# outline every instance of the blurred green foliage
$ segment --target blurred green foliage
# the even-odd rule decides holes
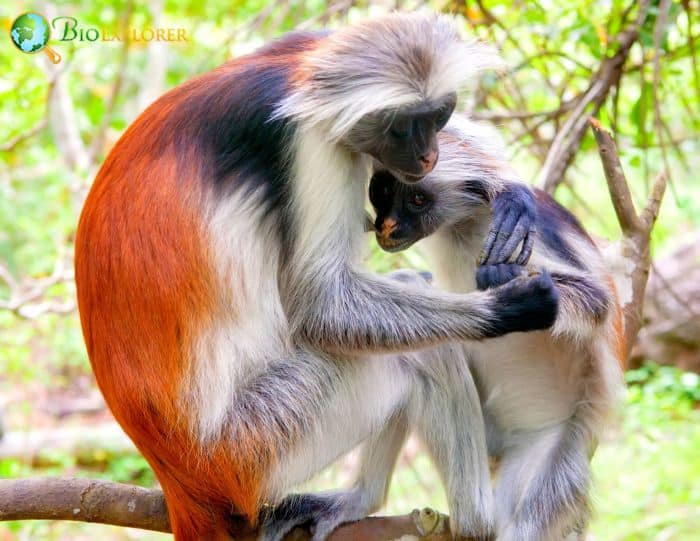
[[[332,26],[390,9],[387,3],[358,2],[345,5],[321,0],[274,2],[259,0],[176,0],[94,2],[77,0],[50,3],[6,1],[0,5],[0,32],[6,32],[15,16],[32,9],[51,17],[74,16],[82,27],[97,27],[114,33],[125,25],[134,28],[155,26],[185,29],[190,40],[178,44],[132,43],[127,52],[119,42],[50,42],[63,57],[58,74],[49,70],[43,54],[23,55],[6,38],[0,48],[0,262],[22,289],[51,276],[62,257],[69,261],[81,200],[104,154],[151,98],[143,90],[153,86],[158,93],[301,24],[311,27]],[[628,373],[628,400],[620,430],[602,444],[595,459],[597,512],[592,528],[598,540],[691,540],[700,529],[699,385],[697,376],[650,364]],[[639,205],[653,176],[668,164],[672,181],[654,236],[654,249],[669,249],[681,235],[700,226],[699,168],[700,88],[697,65],[699,20],[696,1],[673,0],[660,40],[660,86],[654,87],[654,31],[661,3],[654,0],[642,25],[639,43],[633,45],[619,89],[605,102],[598,116],[615,131],[623,164]],[[592,75],[610,51],[616,35],[636,17],[638,1],[630,0],[486,0],[430,2],[431,7],[457,13],[469,33],[499,45],[510,69],[503,75],[489,74],[480,81],[476,94],[477,111],[551,112],[589,87]],[[45,313],[36,317],[0,308],[0,408],[4,407],[9,430],[34,429],[38,406],[60,391],[80,393],[93,386],[76,313]],[[557,195],[595,233],[615,240],[619,233],[592,136],[587,135]],[[58,474],[87,475],[151,485],[155,479],[141,456],[101,456],[99,471],[84,468],[76,457],[57,455],[49,469],[36,470],[17,460],[0,461],[0,477]],[[564,120],[535,118],[526,120],[499,119],[515,167],[527,178],[535,179],[550,140]],[[420,452],[399,467],[387,512],[402,512],[425,504],[445,508],[441,489],[425,455]],[[40,522],[0,525],[0,539],[160,539],[166,537],[98,526]],[[381,273],[403,266],[426,268],[418,249],[389,257],[368,241],[368,266]],[[105,138],[90,161],[75,164],[63,135],[67,126],[75,133],[84,153],[101,133]],[[57,76],[66,92],[68,117],[47,115],[48,95],[55,89]],[[50,286],[38,301],[72,302],[74,290],[70,277]],[[331,470],[322,477],[330,487],[342,480],[343,472]],[[0,276],[0,300],[8,299],[13,289]],[[419,7],[423,2],[400,2],[401,9]],[[119,92],[111,99],[115,81],[121,81]],[[473,94],[462,103],[474,103]]]

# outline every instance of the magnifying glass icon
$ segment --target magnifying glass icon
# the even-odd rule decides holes
[[[19,16],[13,21],[10,32],[10,36],[13,43],[21,52],[28,54],[35,54],[43,51],[52,63],[57,64],[61,61],[61,55],[48,45],[50,37],[50,26],[44,17],[38,13],[28,12]]]

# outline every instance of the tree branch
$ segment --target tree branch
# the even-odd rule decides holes
[[[541,118],[549,120],[562,115],[575,107],[580,97],[576,97],[570,100],[562,102],[558,108],[550,110],[530,112],[526,111],[479,111],[472,113],[472,117],[476,120],[483,120],[493,122],[500,122],[504,121],[537,119]]]
[[[8,310],[23,318],[33,319],[45,313],[67,313],[75,310],[75,305],[72,299],[62,300],[57,299],[47,294],[51,287],[60,283],[73,282],[73,270],[68,266],[62,245],[57,248],[59,253],[52,272],[50,276],[36,279],[28,278],[20,282],[15,279],[10,270],[0,261],[0,279],[9,287],[9,299],[0,299],[0,310]]]
[[[605,130],[597,119],[591,117],[589,121],[594,133],[603,167],[608,184],[613,206],[620,226],[626,236],[640,231],[642,224],[636,213],[630,190],[611,134]]]
[[[8,152],[14,150],[14,148],[26,140],[40,133],[48,124],[48,120],[45,116],[31,128],[24,132],[17,135],[11,139],[0,145],[0,152]]]
[[[158,490],[150,490],[139,487],[103,481],[80,479],[45,478],[41,479],[0,480],[0,520],[48,519],[103,523],[166,532],[170,531],[169,521],[162,492]]]
[[[42,478],[44,479],[0,480],[0,521],[37,519],[77,521],[108,524],[164,532],[171,532],[165,500],[161,491],[112,482],[74,478]],[[447,517],[427,508],[420,511],[416,510],[407,515],[391,517],[371,517],[341,526],[329,537],[329,541],[384,541],[410,535],[414,541],[452,541]],[[307,541],[310,537],[308,532],[298,528],[286,537],[285,541]],[[248,531],[236,536],[239,541],[257,541],[257,532]]]
[[[652,230],[656,221],[668,180],[666,173],[659,174],[650,192],[648,200],[640,215],[635,211],[630,192],[611,134],[600,125],[598,120],[591,118],[589,121],[595,136],[614,208],[624,236],[619,252],[617,262],[608,260],[615,276],[624,318],[624,339],[625,358],[628,357],[641,328],[644,299],[651,263],[649,244]]]
[[[639,12],[635,22],[617,35],[617,49],[614,54],[605,58],[594,76],[588,89],[571,114],[562,128],[555,136],[540,174],[539,184],[547,193],[552,193],[563,180],[564,176],[580,145],[588,125],[587,108],[592,105],[590,114],[595,116],[605,102],[612,88],[619,84],[620,78],[623,72],[623,68],[632,47],[639,37],[639,30],[644,21],[649,1],[642,1],[639,6]]]

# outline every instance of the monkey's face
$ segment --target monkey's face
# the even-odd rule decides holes
[[[394,111],[385,111],[365,117],[349,134],[346,141],[353,149],[370,155],[380,162],[388,170],[403,181],[409,183],[416,182],[433,170],[438,160],[439,150],[437,134],[447,123],[455,107],[457,94],[450,94],[444,98],[433,102],[428,102]]]
[[[435,201],[434,194],[420,187],[403,183],[387,171],[379,171],[373,175],[370,184],[369,193],[370,201],[376,211],[375,230],[378,244],[386,251],[393,252],[404,250],[419,240],[433,233],[442,223]]]

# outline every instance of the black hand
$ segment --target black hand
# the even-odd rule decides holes
[[[555,288],[550,275],[546,270],[542,269],[540,273],[527,277],[519,277],[494,290],[497,298],[496,303],[498,309],[499,321],[489,329],[488,336],[496,337],[511,332],[522,332],[545,329],[553,325],[557,315],[559,303],[559,293]]]
[[[508,263],[518,246],[522,241],[522,248],[515,262],[520,265],[526,264],[530,257],[535,238],[535,227],[537,216],[537,208],[534,195],[530,189],[523,185],[515,184],[507,184],[502,192],[497,195],[492,203],[492,224],[481,254],[480,263],[492,265],[500,263]]]
[[[499,286],[505,284],[515,278],[524,274],[526,270],[523,266],[514,264],[499,264],[495,265],[483,265],[477,268],[476,275],[476,280],[478,289],[483,290]]]

